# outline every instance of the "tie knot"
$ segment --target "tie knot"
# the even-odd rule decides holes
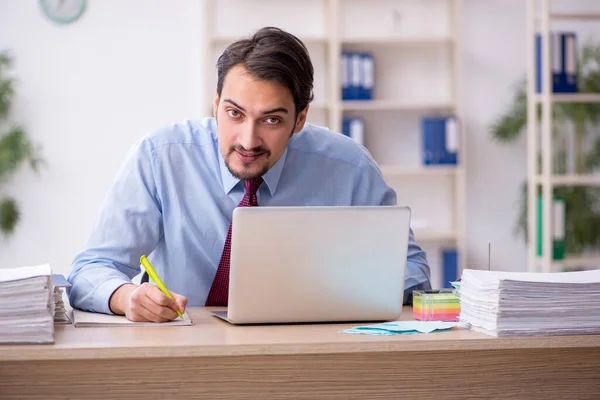
[[[243,181],[246,193],[248,195],[252,197],[255,196],[257,191],[259,187],[263,181],[262,177],[258,177],[253,179],[245,180]]]

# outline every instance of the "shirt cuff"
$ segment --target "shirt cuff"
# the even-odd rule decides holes
[[[106,314],[115,315],[111,310],[109,305],[110,299],[112,295],[117,289],[123,285],[133,283],[129,280],[118,277],[115,277],[104,282],[95,289],[94,296],[94,309],[98,312],[104,313]]]

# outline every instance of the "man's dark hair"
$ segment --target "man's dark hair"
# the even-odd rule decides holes
[[[254,33],[251,37],[239,40],[228,46],[217,61],[217,94],[221,96],[225,78],[230,69],[237,65],[241,65],[255,78],[261,80],[276,81],[289,89],[294,100],[296,117],[313,99],[313,91],[314,69],[310,59],[308,51],[304,44],[297,37],[278,28],[272,27],[265,27]]]

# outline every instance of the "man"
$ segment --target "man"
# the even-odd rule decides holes
[[[130,152],[111,187],[86,248],[76,256],[69,279],[72,284],[69,294],[71,305],[84,310],[125,315],[129,320],[162,322],[176,318],[176,310],[183,312],[187,306],[227,305],[230,239],[227,233],[235,206],[394,205],[397,195],[384,181],[377,165],[366,150],[347,137],[306,123],[307,114],[313,97],[313,68],[306,48],[295,36],[275,28],[263,28],[251,37],[231,44],[217,62],[218,80],[212,118],[175,124],[148,135]],[[425,254],[415,242],[411,232],[408,252],[405,299],[414,288],[429,288],[429,270]],[[140,272],[139,256],[150,253],[155,268],[175,297],[173,301],[151,284],[134,285],[130,280]]]

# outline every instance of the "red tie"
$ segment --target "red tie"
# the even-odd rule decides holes
[[[228,301],[229,278],[230,264],[231,240],[232,226],[230,224],[221,259],[206,302],[206,306],[228,306]],[[256,192],[263,181],[264,180],[260,177],[249,180],[244,180],[245,192],[244,197],[237,207],[253,207],[258,206]]]

